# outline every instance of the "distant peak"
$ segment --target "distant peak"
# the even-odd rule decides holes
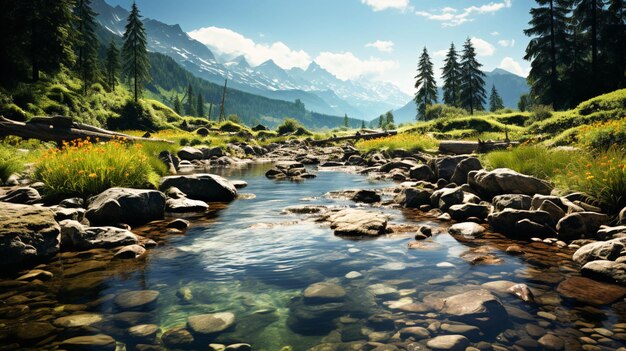
[[[274,59],[269,59],[261,64],[260,66],[269,67],[278,67],[278,65],[272,60]]]

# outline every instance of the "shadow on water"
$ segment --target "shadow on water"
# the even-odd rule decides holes
[[[187,316],[206,313],[233,312],[238,320],[235,328],[221,335],[216,341],[251,343],[255,349],[278,350],[288,345],[295,351],[305,350],[323,342],[336,343],[369,339],[362,332],[391,336],[396,325],[385,325],[383,315],[393,314],[404,323],[431,323],[442,317],[400,310],[395,307],[403,303],[421,304],[440,296],[448,296],[479,288],[484,283],[503,280],[528,284],[536,294],[535,304],[528,304],[508,294],[498,294],[511,318],[514,335],[497,341],[509,347],[519,340],[528,337],[528,328],[558,334],[566,340],[578,338],[576,321],[608,326],[624,321],[626,310],[623,302],[603,307],[596,307],[565,299],[554,291],[563,278],[576,274],[569,258],[571,254],[542,243],[519,243],[490,232],[483,238],[469,241],[446,234],[448,224],[436,221],[414,210],[379,209],[388,213],[394,223],[430,224],[444,232],[426,240],[420,249],[407,249],[411,234],[361,241],[347,240],[334,236],[330,229],[303,216],[284,214],[282,209],[295,205],[355,206],[346,200],[326,198],[325,193],[344,189],[385,188],[392,183],[371,180],[359,175],[340,172],[318,172],[316,179],[303,182],[273,181],[263,177],[269,164],[258,164],[240,168],[216,170],[227,178],[245,180],[249,185],[239,192],[256,195],[227,204],[212,204],[207,214],[189,216],[192,226],[184,233],[164,227],[168,220],[138,228],[136,232],[158,242],[159,246],[140,259],[133,261],[114,260],[109,250],[94,250],[78,253],[65,253],[43,268],[55,274],[51,281],[21,287],[21,293],[6,293],[6,281],[0,291],[2,298],[19,302],[18,294],[30,301],[13,305],[31,305],[28,313],[0,317],[0,323],[10,330],[11,326],[39,320],[50,320],[73,311],[88,311],[103,314],[104,320],[89,328],[112,336],[122,342],[130,341],[126,328],[136,324],[155,323],[164,331],[186,324]],[[134,290],[157,290],[160,294],[155,308],[131,313],[119,313],[112,299],[120,293]],[[302,292],[309,284],[326,282],[341,286],[347,297],[340,303],[334,302],[311,306],[302,301]],[[467,261],[478,254],[488,254],[499,264],[473,264]],[[82,333],[89,333],[89,329],[59,330],[50,341]],[[516,257],[504,253],[507,247],[516,243],[524,247],[527,255]],[[48,309],[38,309],[32,298],[37,298]],[[538,318],[539,310],[550,315]],[[493,337],[483,336],[483,340],[494,341]]]

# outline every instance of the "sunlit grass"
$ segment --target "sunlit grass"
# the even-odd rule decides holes
[[[414,152],[423,151],[437,148],[438,144],[437,140],[427,135],[403,133],[400,134],[374,139],[359,141],[354,145],[360,150],[366,152],[374,150],[388,150],[390,151],[398,149],[403,149]]]

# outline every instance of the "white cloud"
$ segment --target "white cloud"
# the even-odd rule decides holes
[[[471,41],[476,50],[477,55],[480,56],[492,56],[495,52],[496,50],[494,46],[488,42],[480,38],[475,37],[471,37]]]
[[[493,36],[499,36],[500,33],[496,31],[489,33]]]
[[[417,11],[416,14],[431,20],[442,22],[442,26],[446,27],[449,26],[457,26],[475,20],[469,16],[473,14],[483,14],[494,13],[502,9],[512,7],[512,0],[504,0],[501,2],[493,2],[479,6],[472,6],[465,8],[461,11],[451,7],[445,7],[436,11]]]
[[[409,8],[409,0],[361,0],[362,3],[367,5],[371,7],[375,11],[380,11],[388,9],[396,9],[404,11]]]
[[[377,40],[374,42],[368,43],[364,46],[367,47],[371,47],[376,49],[382,52],[391,52],[393,51],[394,43],[391,41],[385,41]]]
[[[311,61],[310,55],[306,52],[302,50],[293,50],[280,41],[269,44],[256,43],[252,40],[238,33],[226,28],[212,27],[205,27],[189,32],[189,36],[201,42],[210,48],[220,53],[234,56],[243,55],[253,65],[258,65],[270,59],[274,60],[275,63],[281,67],[287,69],[295,67],[299,67],[305,69]]]
[[[509,40],[499,40],[498,43],[500,46],[505,47],[514,47],[515,43],[515,40],[513,39]]]
[[[437,58],[442,58],[446,57],[447,54],[449,50],[445,49],[441,49],[443,50],[438,50],[433,53],[433,56]]]
[[[500,68],[516,74],[520,76],[525,77],[527,76],[527,72],[521,67],[520,63],[514,60],[514,59],[510,57],[506,57],[504,58],[503,58],[499,66],[498,67]]]
[[[326,52],[321,52],[314,60],[322,67],[338,78],[343,80],[352,79],[365,76],[366,77],[380,78],[382,74],[398,66],[398,62],[387,60],[383,60],[371,57],[367,60],[363,60],[355,56],[350,52],[342,52],[338,53]]]

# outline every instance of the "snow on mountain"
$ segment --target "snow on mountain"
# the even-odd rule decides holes
[[[273,61],[269,60],[256,67],[251,67],[245,58],[241,56],[229,60],[215,54],[205,45],[191,38],[177,25],[169,25],[153,19],[144,19],[148,40],[148,49],[171,57],[196,76],[221,85],[227,78],[231,87],[255,94],[269,97],[282,96],[299,98],[303,101],[316,101],[317,112],[341,115],[348,113],[353,117],[358,118],[376,115],[403,105],[410,97],[394,85],[389,83],[368,81],[363,79],[342,81],[313,61],[305,71],[299,68],[284,70]],[[92,4],[99,23],[113,33],[121,36],[124,32],[128,11],[118,6],[113,8],[103,0],[94,0]],[[285,95],[279,91],[288,91]],[[316,99],[310,95],[317,95]]]

